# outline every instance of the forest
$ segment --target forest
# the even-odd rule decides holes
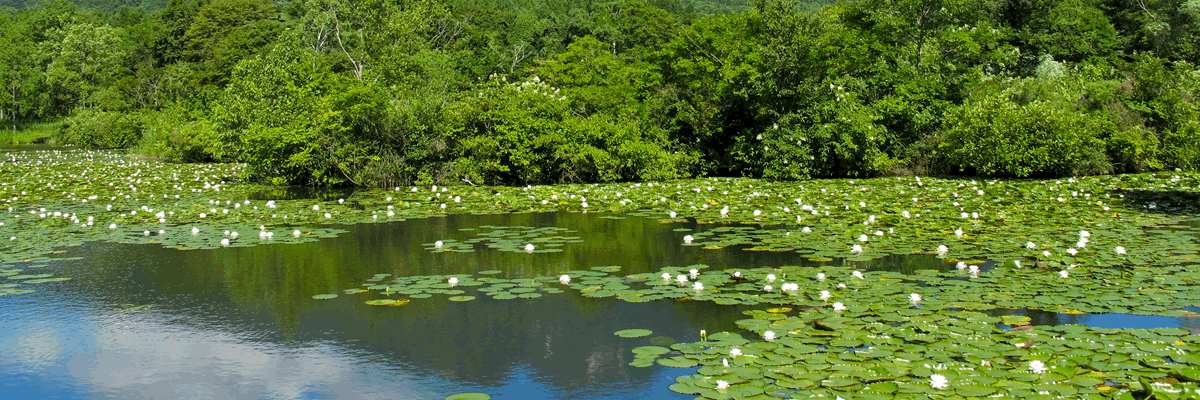
[[[580,0],[211,0],[44,2],[0,1],[0,139],[30,132],[84,148],[126,149],[135,156],[174,162],[246,162],[256,180],[272,184],[387,187],[414,184],[510,185],[661,180],[711,176],[744,176],[780,180],[898,175],[953,175],[999,177],[1052,177],[1200,168],[1200,0],[879,0],[798,2],[786,0]]]

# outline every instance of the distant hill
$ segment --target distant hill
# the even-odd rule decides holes
[[[136,8],[141,7],[151,11],[163,8],[169,0],[70,0],[74,3],[83,8],[106,11],[114,10],[124,5]],[[0,7],[9,7],[19,9],[30,7],[46,0],[0,0]]]

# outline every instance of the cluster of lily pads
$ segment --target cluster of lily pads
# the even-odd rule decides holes
[[[633,366],[700,367],[696,374],[679,377],[671,390],[712,399],[788,397],[899,398],[980,397],[1023,398],[1088,398],[1150,393],[1166,399],[1186,391],[1199,395],[1200,369],[1200,337],[1178,328],[1140,329],[1104,329],[1078,325],[1032,326],[1028,317],[1009,314],[1016,309],[1040,310],[1071,314],[1094,313],[1131,313],[1182,317],[1197,316],[1189,309],[1200,296],[1199,273],[1175,264],[1134,269],[1088,268],[1065,277],[1046,268],[1019,267],[1011,262],[982,271],[970,267],[943,272],[924,270],[916,274],[882,271],[860,271],[845,265],[715,270],[706,265],[664,268],[652,274],[613,275],[622,269],[614,266],[568,271],[559,276],[510,279],[464,275],[405,277],[382,283],[389,275],[380,273],[360,288],[348,289],[345,293],[375,295],[367,304],[386,306],[406,305],[409,300],[442,294],[454,301],[471,301],[470,288],[499,300],[530,298],[571,288],[586,297],[614,297],[628,302],[667,301],[708,301],[726,305],[763,305],[765,309],[745,312],[751,317],[737,323],[755,336],[754,340],[729,332],[711,334],[694,343],[663,343],[635,348]],[[618,337],[648,337],[649,330],[630,329],[617,332]]]
[[[485,243],[489,248],[501,251],[516,252],[540,253],[561,252],[561,247],[568,243],[578,243],[583,242],[579,236],[563,236],[562,234],[576,232],[567,228],[555,227],[541,227],[515,226],[507,227],[484,225],[477,228],[461,228],[460,231],[475,233],[477,237],[463,241],[448,239],[424,244],[428,250],[435,252],[474,252],[474,245],[478,243]]]

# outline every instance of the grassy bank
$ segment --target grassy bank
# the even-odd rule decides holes
[[[44,143],[51,142],[51,138],[61,127],[63,121],[58,121],[29,123],[19,127],[15,130],[10,129],[0,131],[0,144],[8,145]]]

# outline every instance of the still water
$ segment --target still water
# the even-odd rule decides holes
[[[746,309],[703,302],[659,301],[633,304],[612,298],[587,298],[572,290],[535,299],[496,300],[484,295],[473,301],[454,304],[441,295],[415,300],[405,307],[374,307],[362,303],[365,298],[347,294],[332,300],[311,300],[312,295],[359,287],[378,272],[402,276],[469,273],[496,269],[502,278],[545,276],[596,266],[620,265],[624,274],[653,271],[662,267],[707,264],[717,269],[811,264],[798,254],[742,251],[737,248],[709,250],[681,245],[681,236],[714,227],[684,223],[664,224],[652,219],[571,213],[468,215],[341,227],[349,232],[319,242],[183,251],[152,245],[94,243],[68,248],[45,268],[74,280],[40,285],[37,293],[0,297],[0,391],[5,397],[52,398],[370,398],[439,399],[460,392],[484,392],[501,399],[691,399],[666,389],[678,377],[694,370],[662,367],[632,368],[632,349],[663,335],[677,341],[697,341],[699,331],[739,331],[735,323]],[[473,238],[475,232],[459,230],[489,225],[571,228],[584,242],[565,244],[563,252],[528,254],[498,251],[478,244],[471,253],[429,252],[424,244],[440,240]],[[1180,318],[1120,321],[1128,316],[1067,316],[1038,313],[1035,324],[1082,323],[1118,327],[1181,326]],[[862,266],[866,269],[945,269],[954,267],[931,256],[890,257]],[[618,338],[612,332],[630,328],[651,329],[654,335],[636,339]]]

